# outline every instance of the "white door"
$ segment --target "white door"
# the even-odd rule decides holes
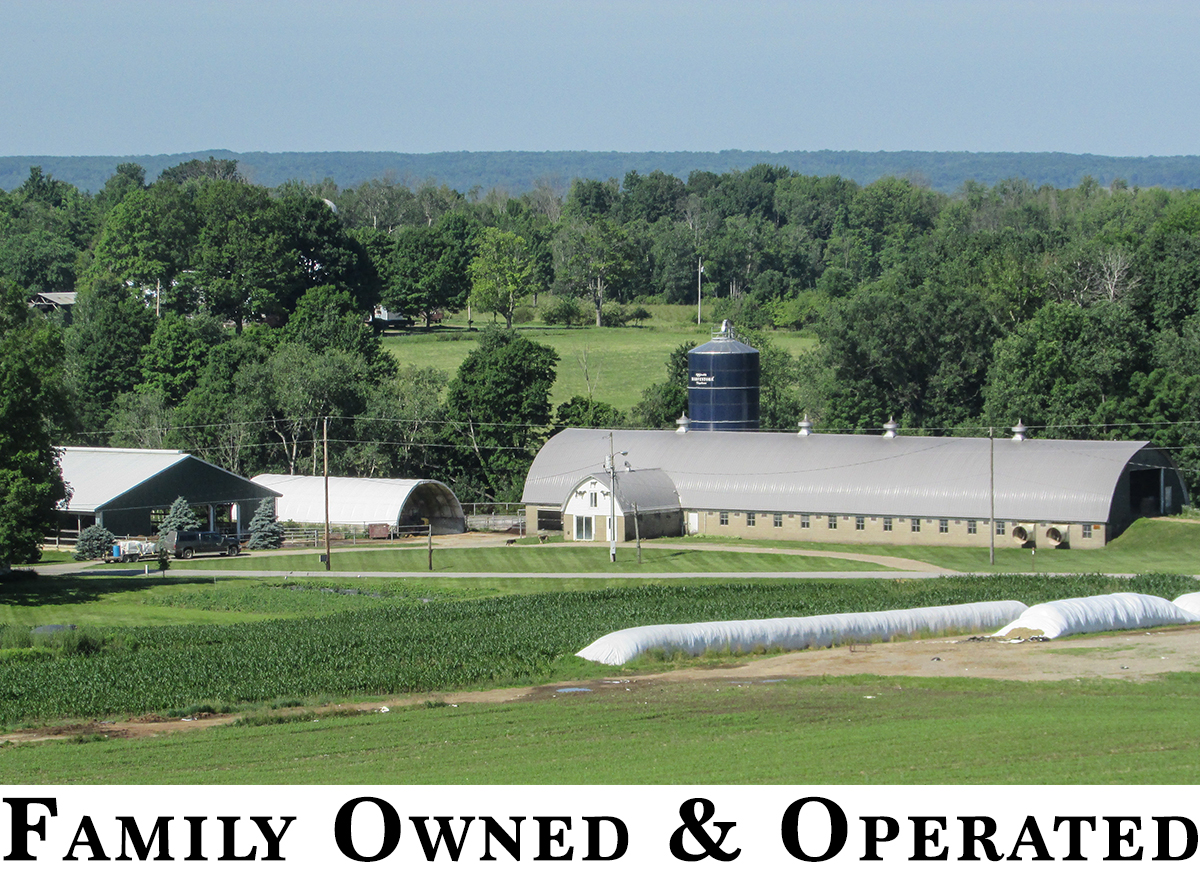
[[[578,541],[590,541],[594,538],[593,533],[593,520],[591,516],[575,516],[575,539]]]
[[[614,538],[612,524],[613,518],[605,516],[605,528],[607,537],[605,541],[612,542]]]
[[[698,512],[687,512],[687,531],[688,535],[699,535],[699,516]]]

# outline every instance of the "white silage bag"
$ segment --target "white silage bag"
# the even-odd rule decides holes
[[[640,626],[609,633],[578,652],[578,656],[609,665],[621,665],[648,651],[659,649],[697,655],[709,650],[729,650],[738,654],[766,648],[790,650],[896,638],[926,633],[973,632],[991,628],[1010,620],[1027,608],[1018,601],[998,601],[912,609],[789,618]]]
[[[1025,629],[1050,638],[1076,634],[1126,629],[1135,629],[1194,622],[1200,622],[1200,614],[1194,614],[1161,597],[1134,593],[1116,593],[1041,603],[1029,608],[993,635],[1003,636],[1017,629]]]
[[[1185,611],[1200,617],[1200,592],[1194,592],[1179,596],[1172,602],[1177,606]]]

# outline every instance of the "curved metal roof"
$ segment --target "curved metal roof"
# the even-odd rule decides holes
[[[989,442],[987,438],[850,435],[701,431],[613,431],[615,449],[628,452],[627,460],[634,469],[660,468],[672,479],[684,508],[934,517],[988,518],[990,510]],[[1148,442],[1027,439],[1019,442],[994,439],[996,518],[1101,523],[1108,521],[1116,487],[1122,472]],[[587,474],[603,474],[603,462],[609,451],[609,430],[567,429],[552,437],[537,455],[527,477],[522,500],[530,504],[560,505],[571,487]]]
[[[660,469],[618,469],[615,479],[616,501],[623,511],[631,511],[635,505],[640,513],[673,510],[677,511],[681,508],[679,496],[671,477]],[[564,511],[571,494],[585,482],[594,478],[607,489],[610,479],[607,472],[583,476],[565,492],[561,505]]]
[[[329,477],[329,500],[330,522],[334,524],[366,525],[373,523],[398,524],[407,504],[414,496],[429,501],[436,510],[439,518],[461,522],[461,529],[465,529],[465,517],[458,499],[446,485],[433,479],[412,480],[335,477]],[[275,490],[281,494],[276,503],[276,514],[279,519],[301,523],[323,523],[325,519],[324,479],[320,476],[262,474],[254,477],[253,481]]]

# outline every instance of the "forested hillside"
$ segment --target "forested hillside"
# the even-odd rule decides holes
[[[1172,449],[1194,485],[1200,463],[1200,193],[1085,181],[1065,188],[1016,181],[966,185],[951,195],[890,175],[865,186],[838,175],[803,175],[769,163],[734,172],[627,172],[620,181],[574,180],[565,196],[546,183],[519,196],[467,196],[446,185],[374,179],[352,186],[288,183],[270,189],[245,181],[233,160],[197,160],[170,167],[151,185],[142,166],[124,163],[93,196],[34,167],[13,192],[0,194],[0,280],[9,299],[56,291],[79,291],[71,319],[49,314],[64,351],[41,363],[66,396],[45,410],[62,442],[184,448],[238,473],[319,470],[318,433],[328,416],[334,474],[444,477],[465,500],[515,500],[532,454],[556,425],[666,426],[684,409],[681,347],[633,409],[614,409],[584,395],[553,409],[548,398],[558,356],[517,329],[489,329],[456,372],[398,367],[363,319],[378,302],[453,336],[466,331],[435,327],[446,312],[494,313],[502,324],[634,325],[656,304],[694,304],[700,276],[708,319],[732,318],[764,350],[764,427],[790,429],[805,412],[823,430],[876,430],[892,415],[908,432],[976,434],[1024,421],[1038,436],[1149,439]],[[796,359],[770,342],[778,330],[803,330],[818,340],[817,351]]]
[[[449,152],[425,154],[386,152],[256,152],[237,153],[221,149],[183,154],[126,156],[0,156],[0,189],[11,190],[21,185],[33,165],[85,191],[98,192],[120,163],[136,163],[146,168],[147,178],[156,179],[162,170],[195,159],[237,160],[244,178],[272,188],[291,180],[318,182],[328,178],[343,188],[384,177],[413,185],[431,179],[465,193],[499,188],[516,197],[547,179],[564,187],[574,178],[601,180],[624,177],[630,170],[645,174],[658,170],[684,179],[694,171],[723,173],[763,164],[782,166],[803,175],[839,175],[864,185],[886,176],[915,178],[939,191],[952,194],[968,181],[989,185],[1017,177],[1037,186],[1074,187],[1087,175],[1106,186],[1118,178],[1136,187],[1200,188],[1200,156],[1120,157],[1058,153],[1028,153],[799,151],[771,152],[730,150],[718,152]]]

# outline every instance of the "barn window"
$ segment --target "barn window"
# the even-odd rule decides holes
[[[810,528],[810,515],[803,513],[800,516],[800,525],[802,529],[806,529]]]
[[[913,518],[910,522],[910,528],[911,532],[917,533],[921,532],[921,520],[918,518]]]
[[[756,513],[752,512],[746,512],[746,526],[752,527],[756,526]]]
[[[783,515],[780,513],[775,513],[773,516],[773,526],[776,528],[781,528],[783,525]]]
[[[1005,531],[1005,521],[995,521],[995,533],[998,535],[1004,535]]]
[[[719,514],[719,525],[724,526],[728,526],[729,522],[729,511],[721,511]]]
[[[975,535],[977,532],[977,521],[972,519],[967,521],[967,531],[968,535]]]
[[[883,517],[883,530],[886,532],[891,532],[893,529],[893,519],[890,517]]]
[[[1089,524],[1085,524],[1082,528],[1082,537],[1086,539],[1092,538],[1092,531],[1093,527]]]
[[[832,530],[837,529],[837,516],[832,514],[828,516],[827,527]]]
[[[589,498],[590,507],[594,508],[598,507],[598,494],[594,491],[590,493]]]
[[[948,519],[939,519],[939,533],[943,534],[947,534],[949,530],[949,524]]]
[[[856,516],[855,521],[855,528],[857,531],[861,531],[865,529],[865,520],[864,516]]]

